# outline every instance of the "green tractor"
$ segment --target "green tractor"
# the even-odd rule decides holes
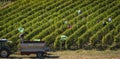
[[[9,57],[9,56],[11,53],[10,48],[7,44],[7,42],[10,42],[6,39],[0,39],[0,56],[1,58],[5,58]]]

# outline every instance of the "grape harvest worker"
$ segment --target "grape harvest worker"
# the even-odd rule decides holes
[[[69,29],[73,26],[69,24],[68,26],[68,30]]]
[[[109,18],[108,21],[111,22],[112,20],[112,18]]]
[[[23,44],[24,36],[26,32],[25,33],[21,33],[19,36],[20,39],[21,37],[21,41]]]

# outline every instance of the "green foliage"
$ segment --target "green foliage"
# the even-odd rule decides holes
[[[77,48],[90,49],[94,48],[98,49],[103,50],[108,48],[113,49],[119,48],[120,42],[120,29],[120,23],[119,18],[120,11],[119,9],[120,5],[118,1],[118,0],[96,0],[84,0],[86,1],[80,0],[74,0],[76,1],[70,0],[49,0],[51,1],[45,0],[41,1],[37,0],[26,0],[20,1],[22,0],[16,0],[15,2],[7,7],[0,10],[0,36],[1,38],[5,38],[13,41],[17,46],[16,46],[12,49],[16,49],[16,47],[19,47],[19,32],[17,29],[21,26],[23,26],[25,28],[25,32],[27,32],[27,34],[25,36],[25,40],[29,40],[40,39],[46,42],[48,46],[49,46],[58,50],[67,49],[79,49]],[[59,39],[61,35],[65,35],[69,37],[63,42]],[[103,22],[108,22],[108,23],[107,25],[103,26]],[[109,22],[108,21],[108,18],[112,18],[112,20],[113,21]],[[76,11],[81,10],[81,12],[79,15]],[[67,22],[65,25],[64,22],[67,21]],[[71,26],[69,29],[68,26],[71,25]]]

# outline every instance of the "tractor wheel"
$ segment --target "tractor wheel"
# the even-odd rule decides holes
[[[43,53],[42,52],[38,52],[36,55],[38,59],[39,58],[43,57]]]
[[[2,49],[0,52],[0,57],[5,58],[7,58],[10,54],[8,50]]]

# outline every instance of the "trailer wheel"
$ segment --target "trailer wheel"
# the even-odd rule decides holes
[[[5,49],[2,49],[0,52],[0,57],[5,58],[7,58],[9,55],[9,51]]]
[[[39,52],[36,54],[38,58],[43,57],[43,53],[41,52]]]

